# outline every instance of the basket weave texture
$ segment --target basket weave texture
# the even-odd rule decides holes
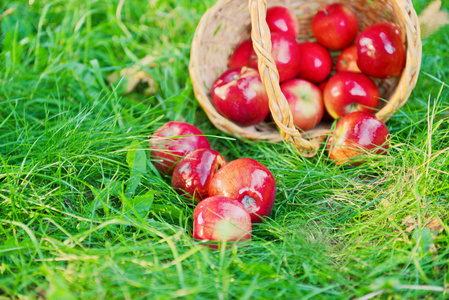
[[[422,48],[418,18],[410,0],[344,0],[340,1],[318,0],[276,0],[267,2],[266,0],[220,0],[203,15],[197,28],[192,43],[189,70],[196,98],[212,123],[222,131],[239,137],[277,142],[285,140],[293,144],[303,156],[314,156],[320,144],[329,133],[331,124],[321,123],[313,129],[305,132],[299,131],[293,124],[293,118],[287,101],[280,89],[278,72],[271,54],[271,45],[270,32],[265,20],[267,8],[273,6],[285,6],[294,12],[300,22],[300,35],[296,38],[300,42],[313,39],[311,23],[313,17],[320,6],[331,3],[340,2],[350,7],[358,17],[360,31],[375,23],[385,21],[393,22],[401,28],[406,54],[406,64],[400,76],[393,78],[375,81],[379,88],[381,99],[376,115],[380,119],[385,122],[401,107],[405,104],[417,82],[421,62]],[[260,76],[268,94],[271,114],[278,128],[262,123],[247,127],[241,127],[220,115],[213,105],[210,92],[213,83],[228,67],[228,58],[240,42],[251,37],[257,57]]]

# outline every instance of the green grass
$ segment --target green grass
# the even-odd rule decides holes
[[[340,167],[331,162],[324,151],[310,159],[302,158],[291,145],[256,142],[235,139],[215,129],[195,100],[188,73],[190,42],[201,15],[215,1],[125,1],[119,19],[115,16],[120,0],[100,1],[80,0],[27,2],[6,0],[0,3],[0,14],[11,7],[15,11],[1,20],[0,53],[0,299],[172,299],[177,297],[191,299],[396,299],[444,299],[449,297],[449,228],[448,224],[449,154],[449,28],[445,27],[423,41],[422,67],[418,83],[407,103],[388,123],[392,136],[391,156],[370,159],[360,167]],[[253,240],[249,246],[225,248],[216,251],[200,246],[191,238],[192,210],[170,187],[170,178],[160,176],[153,167],[146,140],[157,127],[170,120],[183,120],[194,124],[208,134],[211,144],[229,160],[244,157],[255,157],[273,171],[278,187],[276,204],[269,220],[253,227]],[[107,84],[108,75],[134,63],[147,54],[155,56],[154,66],[146,71],[156,80],[157,92],[149,97],[140,90],[124,95],[125,81]],[[433,232],[428,224],[434,218],[443,223],[441,232]],[[423,0],[414,0],[415,7],[419,13],[428,3]],[[444,9],[449,11],[449,3],[444,1]]]

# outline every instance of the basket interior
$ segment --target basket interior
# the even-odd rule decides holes
[[[250,37],[251,28],[248,1],[240,1],[225,0],[218,2],[208,13],[207,26],[204,26],[197,55],[198,61],[196,67],[200,76],[199,81],[206,90],[208,101],[211,101],[210,92],[213,83],[222,73],[228,69],[227,63],[229,57],[240,42]],[[343,3],[352,8],[359,21],[359,31],[377,22],[388,21],[397,24],[402,30],[404,47],[406,47],[405,25],[401,13],[391,1],[381,0],[377,1],[365,0],[341,1],[318,0],[314,1],[269,0],[267,6],[284,6],[293,11],[298,18],[300,25],[300,34],[297,38],[298,42],[314,40],[311,28],[311,21],[317,10],[321,5],[337,2]],[[401,76],[383,80],[375,79],[382,99],[378,108],[381,109],[396,87]],[[266,123],[261,123],[247,130],[264,132],[268,131],[277,132],[277,128]],[[323,123],[305,133],[309,136],[316,136],[318,132],[322,133],[326,129],[330,128],[330,124]],[[339,52],[331,52],[335,60]]]

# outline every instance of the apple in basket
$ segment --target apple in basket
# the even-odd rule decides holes
[[[339,72],[345,71],[362,73],[357,64],[357,47],[356,45],[352,45],[341,51],[341,52],[337,58],[336,65],[336,71]]]
[[[286,98],[292,113],[294,125],[304,131],[311,129],[317,125],[322,119],[324,111],[324,106],[320,89],[311,82],[301,79],[296,78],[285,82],[280,85],[281,90]]]
[[[325,107],[331,116],[336,119],[344,116],[352,112],[357,111],[374,112],[379,103],[379,91],[375,83],[367,76],[361,73],[347,72],[339,72],[332,76],[327,83],[324,89],[323,97]]]
[[[156,130],[149,140],[152,158],[155,166],[160,173],[169,175],[173,174],[173,170],[179,160],[183,158],[186,154],[194,150],[202,148],[210,148],[210,145],[207,139],[199,129],[193,125],[183,122],[167,122]]]
[[[341,165],[350,162],[354,165],[364,162],[356,156],[369,153],[374,154],[386,154],[388,149],[389,131],[385,124],[378,119],[372,114],[364,112],[353,112],[341,118],[337,123],[334,130],[330,134],[327,144],[327,148],[330,158],[336,163]]]
[[[275,63],[277,69],[279,73],[279,81],[283,82],[296,77],[299,71],[301,61],[299,54],[299,46],[298,42],[294,38],[287,34],[277,32],[273,32],[271,35],[272,48],[271,53]]]
[[[298,77],[317,84],[327,79],[331,72],[332,68],[332,58],[330,53],[328,49],[317,43],[313,42],[304,42],[299,44],[299,50],[298,55],[300,58],[300,65],[298,75]]]
[[[210,181],[208,190],[209,196],[223,196],[234,199],[242,203],[245,208],[250,212],[251,222],[261,222],[263,217],[270,215],[273,207],[276,195],[276,183],[274,178],[269,169],[259,162],[253,159],[247,158],[241,158],[230,162],[216,172]]]
[[[267,116],[269,112],[269,100],[264,86],[261,81],[258,71],[252,68],[246,67],[241,67],[225,71],[213,84],[211,92],[213,103],[219,113],[233,122],[244,127],[257,124],[263,121]]]
[[[230,69],[233,68],[241,67],[245,66],[256,69],[258,68],[258,59],[256,54],[253,48],[252,40],[248,39],[240,43],[235,49],[228,61],[228,65]]]
[[[198,202],[208,197],[207,189],[212,176],[222,167],[226,164],[226,160],[217,151],[210,149],[204,148],[195,150],[187,154],[176,166],[173,173],[171,184],[172,186],[179,194],[184,195]]]
[[[312,30],[313,34],[319,43],[332,50],[341,50],[353,43],[357,35],[359,27],[357,18],[353,11],[346,5],[339,3],[333,3],[320,7],[312,20]]]
[[[399,75],[404,67],[406,59],[405,54],[405,50],[402,42],[401,31],[397,25],[389,22],[382,22],[371,25],[362,31],[356,41],[358,58],[357,59],[357,64],[361,71],[370,76],[378,78],[385,78],[397,76]]]
[[[291,10],[285,7],[281,6],[274,6],[267,9],[266,16],[266,21],[271,32],[278,32],[285,33],[291,36],[296,39],[299,33],[299,21]]]
[[[194,224],[193,225],[193,238],[204,241],[233,241],[250,240],[252,230],[251,219],[249,213],[240,202],[234,199],[221,196],[213,196],[205,199],[198,204],[194,210],[193,215]]]

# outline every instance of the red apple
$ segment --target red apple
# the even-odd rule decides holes
[[[209,184],[208,192],[210,196],[218,195],[235,199],[243,204],[246,209],[250,212],[252,222],[261,222],[263,217],[268,216],[271,212],[274,204],[276,193],[276,183],[272,174],[264,165],[253,159],[247,158],[242,158],[230,162],[216,172]]]
[[[254,51],[252,41],[249,39],[242,42],[238,45],[229,59],[228,63],[229,69],[234,68],[246,66],[251,68],[258,69],[258,59],[256,54]]]
[[[361,72],[361,71],[357,65],[357,47],[356,45],[352,45],[342,50],[342,51],[337,58],[336,65],[336,71],[339,72],[345,71],[362,73]]]
[[[304,42],[299,45],[299,50],[298,55],[300,58],[300,64],[299,71],[297,77],[310,81],[317,84],[327,79],[331,72],[332,68],[332,58],[330,53],[328,49],[317,43],[313,42]]]
[[[198,128],[188,123],[182,122],[167,122],[156,130],[149,141],[150,145],[151,153],[155,166],[160,173],[171,175],[178,161],[188,153],[194,150],[202,148],[210,148],[208,140]]]
[[[346,72],[339,72],[330,78],[325,87],[323,95],[324,105],[331,116],[336,119],[355,111],[374,112],[380,102],[378,88],[374,82],[368,77],[362,73]]]
[[[221,196],[213,196],[205,199],[198,204],[194,210],[193,217],[194,222],[193,227],[193,238],[205,241],[229,241],[250,240],[251,236],[252,228],[250,215],[241,203],[233,199]]]
[[[312,21],[312,32],[319,43],[332,50],[341,50],[353,43],[356,37],[359,27],[357,18],[353,11],[349,7],[339,3],[335,3],[320,7],[317,12]]]
[[[395,24],[388,22],[383,22],[371,25],[360,33],[356,43],[358,57],[357,64],[361,71],[370,76],[378,78],[385,78],[397,76],[402,72],[406,61],[405,50],[402,41],[400,28]]]
[[[271,35],[272,49],[271,53],[279,73],[280,82],[283,82],[293,78],[298,74],[300,66],[299,45],[294,38],[287,34],[277,32],[273,32]]]
[[[215,172],[227,163],[225,159],[215,150],[205,148],[195,150],[187,154],[175,167],[172,178],[172,187],[179,193],[197,201],[200,201],[208,197],[207,189],[210,181]]]
[[[308,81],[301,79],[292,79],[281,84],[280,88],[287,100],[292,113],[294,125],[305,131],[313,128],[320,122],[323,116],[324,108],[321,92],[317,86]]]
[[[246,67],[242,67],[229,70],[223,73],[213,84],[211,93],[213,102],[218,112],[233,122],[244,127],[256,124],[262,122],[267,116],[269,112],[269,100],[264,86],[261,81],[258,71],[254,69]]]
[[[328,140],[327,147],[329,153],[329,157],[336,163],[341,165],[352,160],[356,164],[363,162],[354,158],[365,153],[382,154],[386,154],[388,147],[389,131],[385,124],[383,123],[372,114],[364,112],[353,112],[341,118],[337,123]]]
[[[299,22],[293,12],[287,8],[282,6],[274,6],[267,9],[266,17],[266,21],[271,32],[278,32],[285,33],[291,36],[296,39],[296,38],[299,33]]]

